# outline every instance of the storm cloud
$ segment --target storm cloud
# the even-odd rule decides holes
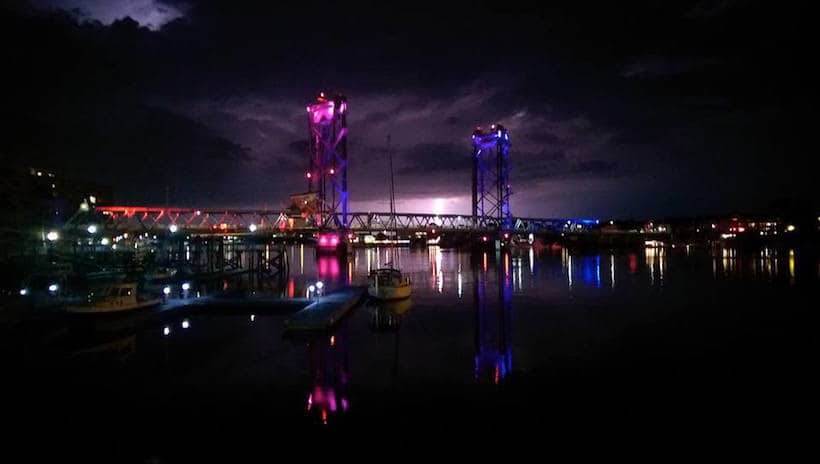
[[[356,15],[333,3],[252,6],[241,3],[175,1],[101,2],[39,0],[4,8],[3,43],[20,44],[4,51],[6,89],[13,89],[3,109],[8,133],[1,145],[4,162],[45,164],[71,175],[111,183],[119,202],[148,203],[163,200],[182,205],[285,207],[289,194],[305,190],[307,124],[304,107],[320,91],[345,93],[349,99],[350,209],[372,209],[384,206],[388,188],[387,139],[390,135],[400,209],[425,211],[437,199],[455,214],[469,211],[471,134],[475,127],[499,122],[510,130],[514,214],[547,216],[683,214],[761,208],[777,197],[818,197],[810,182],[811,170],[803,157],[807,80],[803,77],[805,14],[785,9],[775,12],[751,2],[642,3],[595,8],[479,4],[467,9],[436,7],[434,16],[426,9],[380,5]],[[312,31],[317,10],[334,26]],[[485,26],[489,16],[497,27]]]

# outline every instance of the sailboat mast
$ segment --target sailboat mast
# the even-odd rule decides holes
[[[389,162],[390,176],[390,195],[389,199],[390,203],[390,217],[389,222],[391,230],[395,230],[395,201],[394,184],[393,165],[391,147],[391,136],[389,133],[387,136],[387,149]]]

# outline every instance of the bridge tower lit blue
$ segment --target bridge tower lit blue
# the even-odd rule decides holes
[[[514,227],[509,203],[511,191],[509,182],[510,170],[510,160],[509,155],[510,143],[508,131],[502,125],[494,124],[487,131],[478,126],[472,135],[472,223],[474,229],[491,229],[509,231]]]

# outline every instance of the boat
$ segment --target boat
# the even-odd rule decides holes
[[[401,271],[392,267],[388,267],[371,271],[368,281],[368,292],[371,297],[386,301],[407,299],[411,296],[412,290],[412,285],[407,277],[403,277]]]
[[[393,267],[392,263],[388,263],[388,267],[377,269],[371,272],[368,278],[368,292],[371,297],[383,300],[400,300],[409,298],[412,292],[412,288],[411,283],[407,277],[403,277],[401,271]],[[394,237],[396,236],[395,229],[395,198],[392,159],[390,148],[390,135],[387,135],[387,142],[390,173],[390,217],[388,227]],[[392,253],[394,248],[390,247]]]
[[[89,293],[87,304],[67,306],[64,310],[70,313],[111,313],[134,310],[142,308],[146,308],[159,305],[161,303],[161,299],[152,295],[141,294],[137,288],[137,283],[119,283],[110,285],[100,290]]]

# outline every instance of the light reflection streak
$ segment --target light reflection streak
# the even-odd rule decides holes
[[[534,252],[533,247],[529,247],[529,264],[530,274],[534,276]]]
[[[601,289],[601,277],[600,266],[600,255],[596,255],[596,286]]]
[[[519,291],[523,291],[522,278],[522,267],[523,267],[521,262],[522,258],[518,258],[517,274],[518,276],[518,287]]]
[[[789,268],[790,284],[794,285],[795,281],[795,253],[793,249],[790,249],[789,252],[788,264]]]
[[[614,255],[610,255],[610,276],[611,288],[613,288],[614,290],[615,284],[615,259]]]

